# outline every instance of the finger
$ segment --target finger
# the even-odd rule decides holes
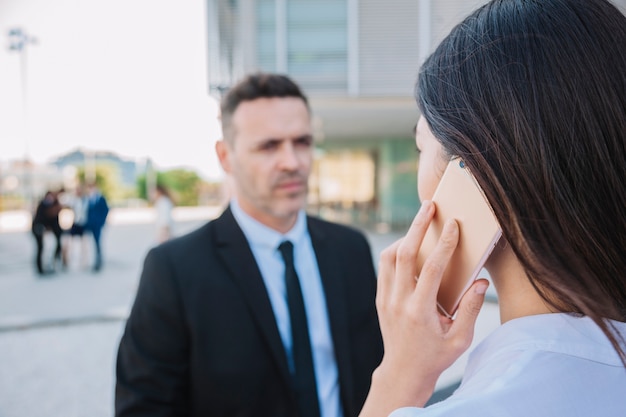
[[[395,272],[396,252],[403,239],[401,238],[382,251],[379,258],[377,286],[377,304],[379,304],[387,299],[391,292],[391,288],[393,284]]]
[[[426,259],[420,272],[418,284],[419,291],[417,292],[418,302],[424,305],[436,304],[436,299],[444,272],[451,258],[458,243],[459,235],[458,223],[453,219],[449,219],[444,225],[441,235],[435,248],[431,254]]]
[[[416,284],[415,279],[417,275],[417,259],[419,250],[429,225],[433,217],[435,210],[434,204],[430,201],[424,201],[419,211],[415,217],[396,253],[396,279],[393,287],[394,291],[394,297],[401,297],[414,290]]]
[[[470,288],[464,295],[460,303],[452,330],[451,331],[460,342],[460,347],[464,350],[468,348],[473,338],[474,329],[476,321],[484,301],[486,291],[490,283],[485,279],[479,279],[474,282]]]

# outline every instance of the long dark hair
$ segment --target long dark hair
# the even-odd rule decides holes
[[[433,133],[450,155],[463,158],[483,189],[503,230],[503,234],[524,267],[531,283],[554,310],[589,315],[606,334],[626,365],[626,353],[620,345],[624,338],[607,319],[626,321],[626,18],[606,0],[495,0],[477,10],[454,29],[422,66],[417,85],[418,104]]]

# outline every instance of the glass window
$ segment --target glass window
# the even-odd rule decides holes
[[[261,70],[272,71],[276,70],[277,54],[286,54],[287,71],[306,91],[331,91],[344,92],[347,88],[347,7],[346,0],[286,0],[286,22],[285,26],[286,51],[276,51],[276,37],[281,35],[276,33],[276,0],[257,0],[257,62]]]
[[[259,69],[264,71],[273,72],[277,70],[276,65],[276,39],[275,0],[257,0],[257,35],[256,39],[257,47],[257,61]]]

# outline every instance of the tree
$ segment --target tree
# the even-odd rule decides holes
[[[106,163],[99,163],[95,169],[95,182],[98,187],[107,200],[111,202],[121,201],[127,196],[123,186],[122,187],[118,168],[115,165]],[[84,167],[78,167],[77,171],[77,175],[79,182],[86,183],[85,171]]]
[[[200,189],[203,182],[196,172],[183,169],[174,169],[172,170],[156,172],[156,184],[161,185],[168,189],[171,193],[175,204],[182,206],[194,206],[198,205]],[[149,200],[148,196],[146,176],[145,174],[138,177],[137,181],[138,197]]]

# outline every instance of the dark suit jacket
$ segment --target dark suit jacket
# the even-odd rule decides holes
[[[87,229],[92,230],[99,229],[103,228],[107,218],[109,210],[108,204],[105,198],[102,194],[98,193],[95,199],[89,198],[88,203],[86,226]]]
[[[117,416],[297,416],[295,397],[289,388],[290,380],[286,356],[263,280],[246,239],[228,208],[220,217],[188,235],[175,239],[153,249],[147,255],[136,298],[118,351],[115,407]],[[357,416],[368,393],[372,372],[382,359],[382,342],[375,307],[376,280],[369,245],[362,234],[347,227],[308,217],[308,227],[323,283],[339,375],[341,399],[346,417]]]

